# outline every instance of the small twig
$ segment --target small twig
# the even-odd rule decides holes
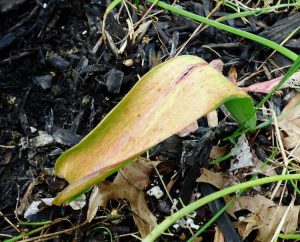
[[[158,176],[165,191],[168,197],[172,204],[174,204],[174,202],[168,191],[164,182],[157,168],[154,166],[154,168]],[[176,209],[177,211],[177,208]]]
[[[175,56],[178,56],[183,50],[187,45],[193,38],[204,30],[208,27],[207,25],[202,28],[203,24],[202,22],[194,31],[190,37],[181,45],[177,52]],[[222,1],[220,1],[216,6],[208,15],[206,18],[208,18],[212,16],[219,8],[222,3]]]
[[[15,146],[10,146],[4,145],[0,145],[0,148],[9,149],[13,149],[17,147]]]
[[[0,234],[0,237],[5,237],[9,238],[14,237],[12,235],[2,234]]]
[[[2,212],[1,210],[0,213],[0,214],[8,224],[12,227],[19,233],[21,233],[21,232],[17,227],[17,226],[12,223]]]
[[[282,202],[284,195],[285,191],[284,193],[285,189],[286,191],[287,181],[284,181],[284,183],[280,198],[278,204],[281,205],[282,203]],[[287,168],[288,170],[288,167]]]
[[[156,4],[156,3],[158,0],[156,2],[151,4],[150,8],[148,9],[147,10],[143,16],[142,15],[141,19],[137,21],[137,22],[133,24],[134,28],[134,29],[146,18],[149,13],[153,8]],[[160,13],[165,11],[162,10],[159,11]],[[156,12],[155,14],[157,14]],[[150,16],[152,16],[151,14]]]
[[[210,50],[214,53],[220,58],[221,56],[218,52],[211,47],[210,47],[206,45],[202,45],[202,48],[206,48]]]
[[[285,152],[283,144],[280,133],[279,129],[276,115],[274,111],[275,110],[272,110],[274,121],[275,130],[277,139],[281,154],[282,154],[283,159],[284,163],[284,168],[283,166],[282,173],[280,174],[284,175],[287,173],[287,169],[289,162]],[[278,190],[282,183],[282,181],[278,181],[278,182],[270,197],[271,200],[273,200]]]
[[[291,202],[287,208],[278,225],[275,231],[271,240],[271,242],[276,241],[277,241],[277,238],[283,227],[287,219],[288,215],[291,211],[291,210],[294,205],[295,198],[293,198]]]
[[[33,230],[28,232],[27,234],[21,234],[19,235],[6,240],[3,242],[17,242],[15,241],[26,242],[37,241],[43,239],[55,236],[68,232],[72,231],[88,223],[87,221],[80,225],[72,228],[61,231],[56,232],[48,234],[46,234],[30,238],[26,239],[23,239],[23,238],[37,233],[46,229],[55,224],[59,223],[59,222],[67,220],[67,218],[61,218],[55,220],[49,224],[46,225]],[[22,239],[24,240],[21,240]]]
[[[68,229],[52,233],[46,234],[39,236],[34,237],[27,239],[22,240],[19,242],[28,242],[35,241],[51,237],[55,237],[61,234],[69,232],[77,229],[88,223],[87,221],[78,226]]]
[[[169,54],[169,52],[166,46],[162,40],[160,36],[159,30],[158,29],[156,25],[154,23],[153,26],[157,34],[158,39],[162,45],[165,49],[165,50],[167,53],[168,56]]]
[[[114,238],[120,238],[134,235],[138,235],[140,233],[138,232],[132,232],[134,233],[130,233],[118,235],[114,236]]]

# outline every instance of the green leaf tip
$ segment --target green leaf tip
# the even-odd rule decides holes
[[[60,205],[70,201],[121,168],[126,164],[150,148],[186,127],[191,123],[215,109],[224,103],[238,123],[246,128],[253,128],[256,123],[255,111],[250,97],[202,59],[196,56],[184,55],[169,60],[155,67],[141,78],[132,89],[112,111],[78,144],[61,155],[54,166],[57,176],[66,179],[70,185],[56,196],[54,204]]]

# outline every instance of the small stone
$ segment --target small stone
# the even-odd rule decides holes
[[[0,0],[0,12],[3,13],[8,11],[12,9],[17,9],[18,5],[19,6],[27,0],[8,0],[10,1],[4,0]]]
[[[47,60],[50,65],[51,65],[59,71],[63,71],[67,69],[70,65],[70,62],[69,62],[60,56],[58,55],[54,55],[49,57],[48,58]]]
[[[31,133],[35,133],[37,130],[37,129],[31,126],[30,125],[30,129]]]
[[[197,199],[201,197],[201,193],[196,193],[195,196]]]
[[[7,47],[13,43],[16,39],[16,36],[15,35],[11,33],[8,33],[1,38],[0,39],[0,50],[1,50]]]
[[[73,146],[79,142],[82,138],[81,136],[73,133],[67,130],[60,128],[56,128],[52,135],[56,142],[63,145],[70,146],[70,147]]]
[[[38,136],[34,138],[30,139],[30,145],[34,147],[41,147],[52,144],[54,141],[54,140],[53,136],[50,135],[45,132],[41,131],[40,133],[39,131],[39,136]]]
[[[176,231],[180,226],[178,224],[174,224],[173,227]]]
[[[186,220],[186,225],[190,227],[191,228],[196,229],[194,230],[199,230],[200,226],[195,224],[193,219],[189,218]]]
[[[129,67],[133,65],[133,60],[131,59],[126,59],[128,60],[124,60],[123,63],[124,65]]]
[[[37,76],[33,78],[33,82],[37,85],[39,85],[42,89],[46,90],[46,89],[50,88],[52,81],[52,76],[50,75],[44,75],[42,76]]]
[[[112,69],[105,75],[106,81],[106,86],[108,90],[108,92],[116,94],[119,94],[120,92],[121,87],[124,75],[124,73],[123,72],[116,69]]]
[[[169,204],[165,201],[163,200],[159,200],[158,203],[158,207],[159,211],[164,213],[165,214],[169,215],[170,213],[170,208]]]
[[[52,156],[56,156],[61,154],[62,152],[63,151],[59,148],[57,148],[53,150],[49,153],[50,158]]]
[[[55,86],[52,86],[51,90],[55,96],[56,96],[62,93],[62,92],[61,88],[57,85],[53,85]]]

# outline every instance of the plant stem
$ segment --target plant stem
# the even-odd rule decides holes
[[[41,226],[46,225],[52,223],[52,221],[45,221],[41,222],[21,222],[17,223],[20,225],[27,226],[33,226],[33,227],[37,226]]]
[[[43,226],[28,232],[29,233],[23,234],[21,234],[19,235],[3,241],[6,242],[15,242],[25,238],[28,236],[34,235],[35,234],[49,227],[49,224]]]
[[[217,28],[249,39],[257,42],[261,44],[269,47],[275,50],[289,58],[295,62],[298,56],[298,55],[292,51],[272,41],[257,35],[240,30],[213,20],[208,19],[204,17],[198,15],[181,9],[165,3],[161,1],[153,0],[147,0],[150,2],[162,8],[177,14],[188,18]]]
[[[295,240],[299,240],[300,238],[300,234],[279,234],[279,236],[277,237],[284,239],[291,240],[291,239]]]
[[[154,241],[167,229],[173,224],[180,219],[194,211],[198,208],[214,200],[225,196],[238,191],[250,188],[251,187],[265,184],[282,180],[287,180],[300,179],[300,174],[290,174],[286,175],[278,175],[270,177],[263,178],[242,183],[234,186],[229,187],[217,192],[211,194],[192,203],[170,216],[168,217],[153,230],[142,242],[150,242]]]
[[[63,218],[59,218],[55,220],[50,223],[49,224],[47,220],[47,224],[45,224],[45,225],[35,229],[23,234],[21,234],[17,236],[15,236],[9,239],[4,240],[3,242],[15,242],[20,240],[25,239],[25,238],[35,234],[45,229],[50,227],[51,226],[67,219],[64,218],[62,219]]]

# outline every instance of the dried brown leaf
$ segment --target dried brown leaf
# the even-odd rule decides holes
[[[228,151],[228,147],[226,146],[213,146],[211,151],[210,154],[210,158],[213,159],[217,159],[225,155]]]
[[[252,172],[259,174],[262,174],[266,176],[272,176],[277,175],[276,170],[275,172],[275,167],[271,165],[268,165],[263,162],[256,157],[254,158],[255,160],[255,167],[252,168]]]
[[[96,214],[98,207],[106,207],[109,201],[113,199],[126,199],[130,203],[131,209],[133,212],[133,218],[136,225],[137,226],[142,237],[144,237],[157,225],[155,216],[151,213],[146,203],[144,190],[147,188],[149,181],[149,176],[153,169],[153,163],[149,162],[148,160],[143,158],[139,158],[118,172],[116,177],[113,182],[106,181],[97,186],[94,190],[91,196],[89,206],[87,218],[88,222],[92,220]]]
[[[276,204],[271,200],[261,195],[258,194],[254,196],[243,196],[239,197],[235,203],[227,209],[227,213],[229,213],[232,217],[236,218],[234,213],[241,210],[245,210],[245,209],[253,213],[254,213],[259,209],[266,206],[267,207],[275,206]]]
[[[237,82],[237,78],[238,76],[237,71],[235,66],[232,66],[229,71],[228,75],[228,79],[234,83],[235,85]]]
[[[215,227],[215,229],[214,242],[225,242],[225,239],[222,232],[219,227]]]
[[[285,212],[288,207],[286,206],[277,206],[275,207],[269,207],[271,208],[264,207],[257,213],[253,214],[244,220],[237,223],[237,226],[242,237],[244,238],[248,236],[252,231],[258,229],[259,233],[256,239],[258,241],[270,241]],[[284,233],[293,234],[296,230],[298,225],[298,221],[299,213],[300,206],[293,206],[288,213],[282,229]]]
[[[300,147],[299,143],[300,139],[300,104],[299,106],[300,98],[300,93],[298,93],[286,106],[283,110],[282,113],[284,117],[283,120],[282,120],[278,122],[278,126],[283,130],[284,130],[287,135],[287,137],[283,138],[283,143],[286,149],[291,149],[295,148],[293,151],[293,155],[299,158],[300,154]]]
[[[199,182],[208,183],[220,189],[222,189],[224,186],[224,174],[223,172],[215,173],[208,170],[204,168],[202,168],[201,171],[201,176],[195,181]]]
[[[253,196],[243,196],[239,198],[232,207],[227,210],[228,213],[235,217],[234,212],[246,209],[253,213],[251,215],[241,221],[237,222],[236,224],[240,234],[244,239],[254,230],[258,230],[258,235],[256,239],[258,241],[271,241],[272,238],[282,218],[289,208],[285,221],[281,230],[285,233],[294,233],[298,226],[298,221],[300,206],[276,206],[272,200],[268,199],[261,195],[257,195]]]
[[[135,32],[134,30],[132,42],[133,44],[140,42],[143,37],[146,33],[150,26],[152,22],[152,20],[149,20],[144,23],[140,24],[138,29]]]

